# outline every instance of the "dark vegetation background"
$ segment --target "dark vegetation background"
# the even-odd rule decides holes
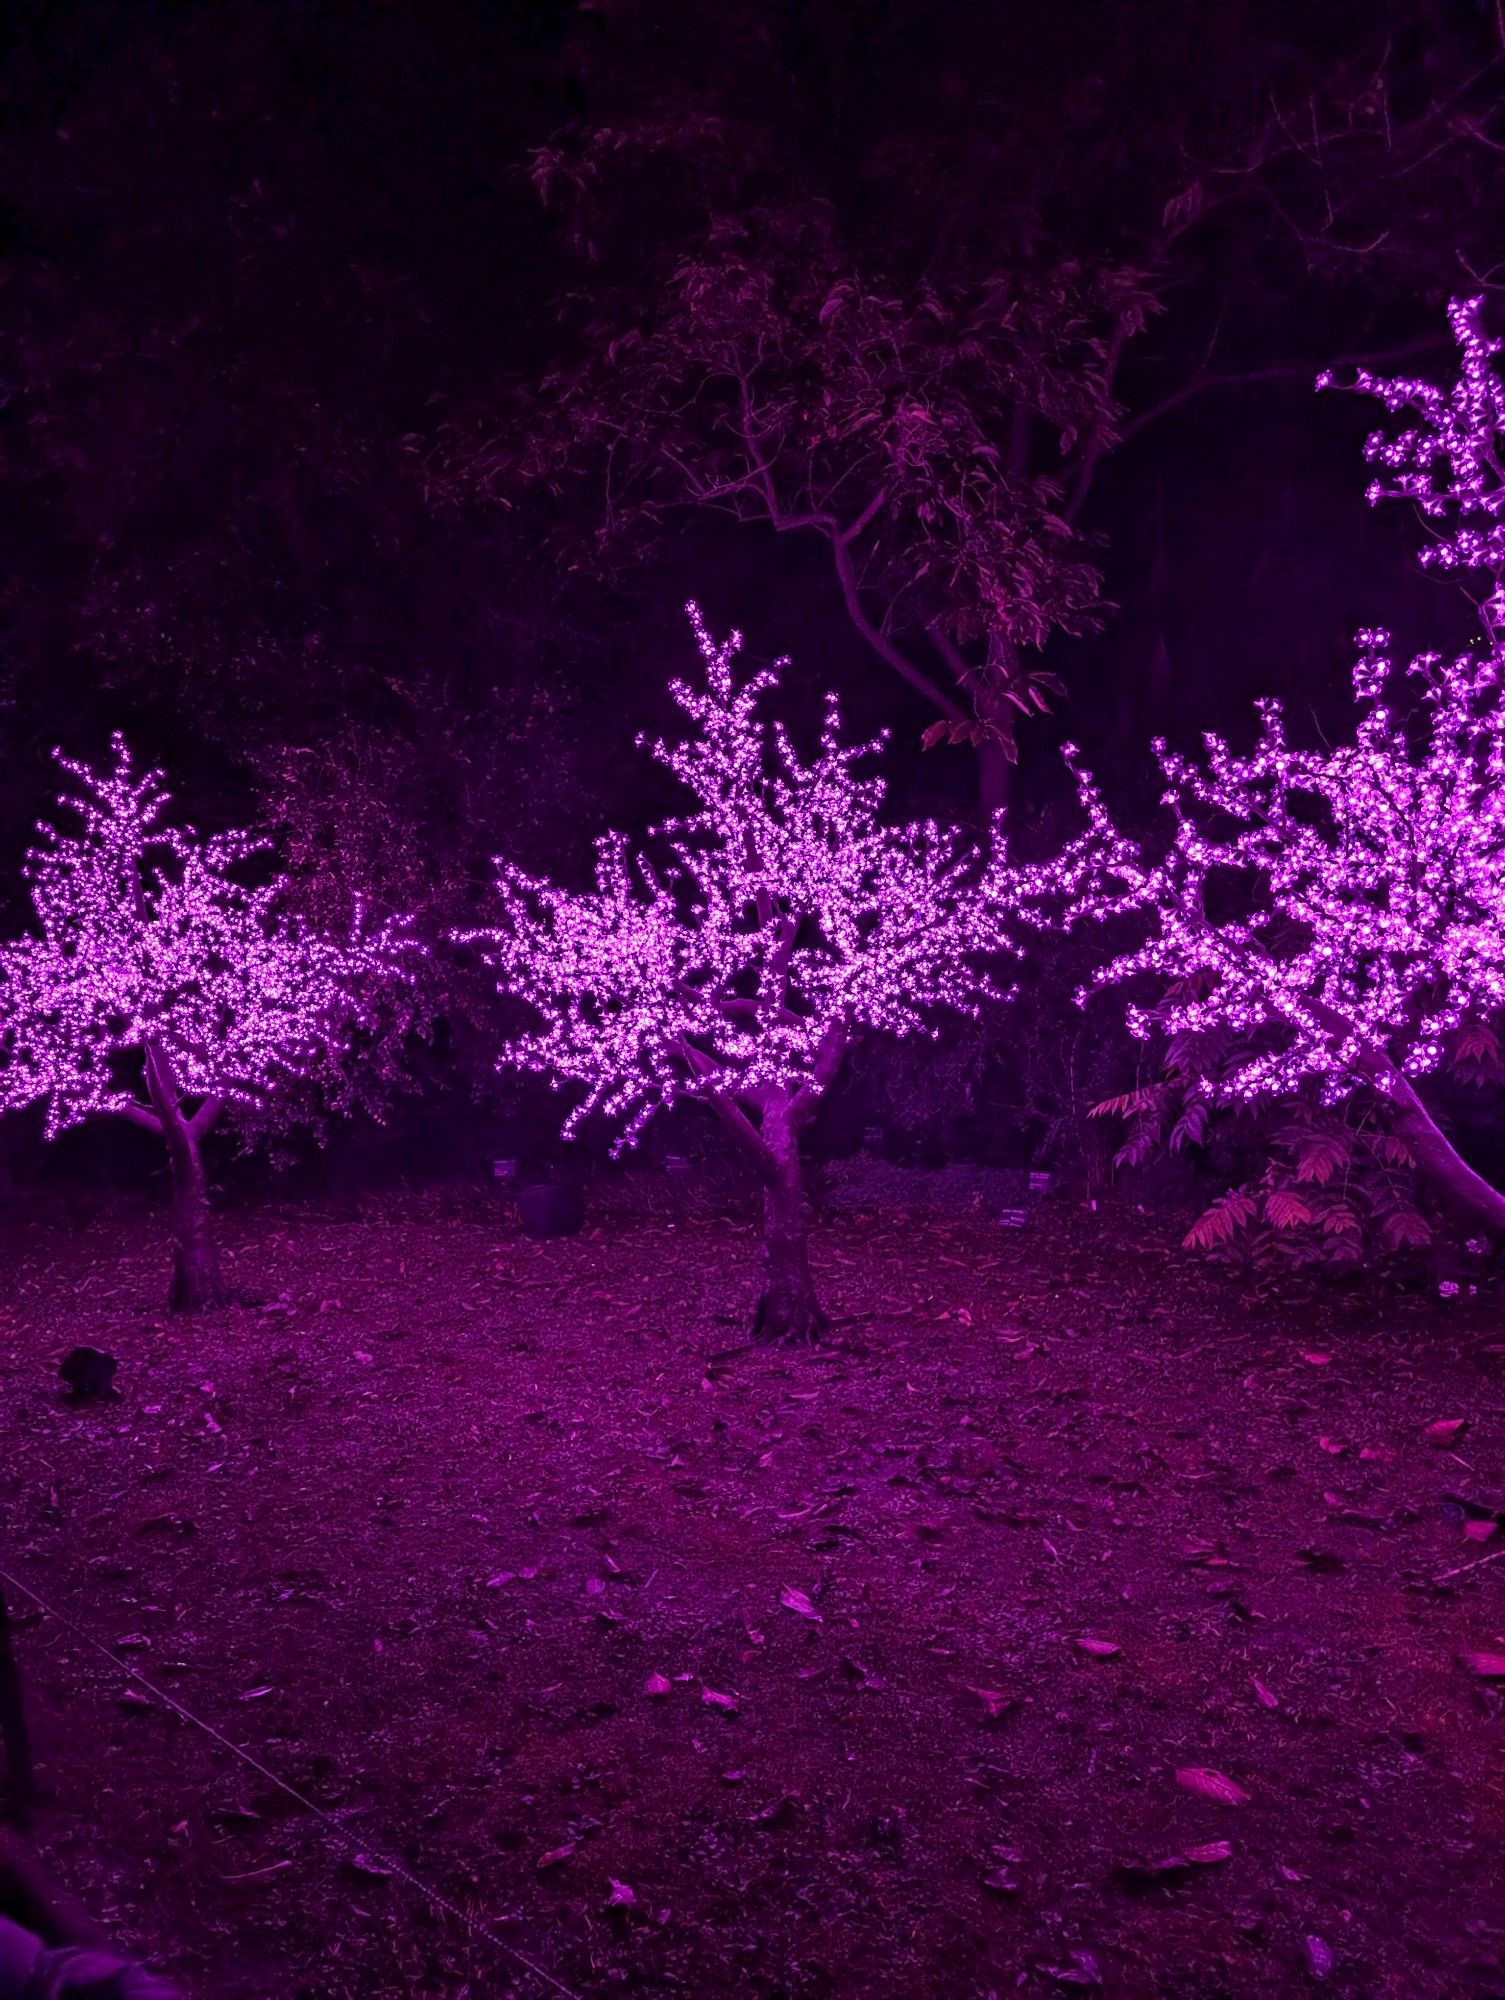
[[[1056,748],[1072,736],[1127,813],[1151,811],[1147,739],[1245,726],[1252,697],[1280,693],[1311,727],[1342,728],[1354,628],[1389,623],[1406,651],[1465,639],[1470,607],[1410,564],[1411,524],[1361,504],[1369,406],[1311,395],[1315,371],[1342,356],[1447,371],[1446,299],[1498,281],[1501,21],[1494,0],[1329,0],[1329,5],[859,0],[605,0],[507,5],[131,4],[11,8],[0,105],[0,880],[19,918],[17,864],[54,788],[49,750],[95,755],[115,727],[168,768],[185,809],[203,824],[266,813],[332,904],[363,882],[437,929],[473,914],[500,849],[539,869],[576,870],[604,824],[641,825],[657,799],[631,738],[665,718],[664,679],[686,661],[683,598],[746,630],[752,656],[794,655],[796,699],[834,683],[855,726],[890,725],[899,802],[966,820],[977,796],[972,749],[918,746],[931,712],[854,630],[821,544],[705,508],[645,504],[606,557],[597,532],[614,490],[598,462],[555,482],[512,476],[555,409],[541,384],[651,319],[664,272],[767,211],[878,283],[1020,287],[1073,273],[1107,353],[1061,499],[1103,580],[1096,629],[1050,631],[1036,660],[1065,691],[1024,731],[1008,790],[1019,840],[1047,848],[1070,808]],[[823,1143],[848,1148],[876,1121],[899,1150],[1040,1160],[1101,1174],[1086,1107],[1133,1080],[1135,1059],[1108,1022],[1068,1004],[1085,961],[1078,948],[1032,975],[1021,1007],[922,1054],[868,1052],[828,1111]],[[417,1091],[337,1132],[321,1169],[353,1184],[384,1174],[476,1173],[488,1151],[527,1145],[528,1095],[489,1078],[490,1002],[480,981],[441,955],[413,1051]],[[139,1174],[146,1156],[126,1132],[72,1134],[49,1161],[54,1175]],[[562,200],[533,169],[538,149],[608,167]],[[33,1171],[35,1133],[12,1120],[8,1157]],[[1060,443],[1045,425],[1023,448],[1036,469]],[[778,255],[780,238],[751,231],[749,256]]]

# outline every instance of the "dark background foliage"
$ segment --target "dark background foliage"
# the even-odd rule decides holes
[[[1468,631],[1468,607],[1409,566],[1405,522],[1361,505],[1364,407],[1310,394],[1316,369],[1347,356],[1445,370],[1447,297],[1498,282],[1501,26],[1492,0],[1333,0],[1333,5],[861,0],[604,0],[504,5],[132,4],[11,9],[3,65],[0,369],[0,849],[6,881],[53,786],[48,751],[97,752],[112,727],[167,764],[186,809],[206,823],[266,810],[328,897],[364,880],[437,927],[471,911],[495,851],[570,872],[602,824],[641,822],[656,796],[630,740],[663,716],[665,671],[684,660],[683,597],[746,629],[754,657],[792,652],[800,689],[837,685],[855,725],[892,724],[899,798],[959,819],[1006,791],[1021,841],[1047,847],[1069,806],[1054,747],[1072,735],[1127,810],[1148,811],[1146,738],[1241,726],[1253,695],[1282,693],[1312,726],[1342,726],[1353,628],[1389,622],[1407,646],[1446,644]],[[708,360],[710,314],[680,311],[687,273],[724,305],[730,276],[755,288],[779,361],[770,432],[859,508],[892,475],[896,388],[873,359],[899,322],[942,443],[890,489],[850,591],[826,533],[788,529],[727,450],[727,377]],[[1113,1088],[1116,1050],[1065,1004],[1066,977],[1041,973],[1014,1023],[948,1053],[953,1144],[1015,1156],[1058,1142],[1088,1073]],[[485,1074],[486,995],[445,975],[426,1003],[430,1155],[483,1145],[488,1117],[459,1109]],[[877,1064],[864,1087],[901,1123],[904,1071]],[[853,447],[861,407],[890,455]]]

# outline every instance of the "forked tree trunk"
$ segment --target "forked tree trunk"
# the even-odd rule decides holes
[[[687,1042],[680,1047],[686,1066],[699,1083],[710,1084],[705,1098],[754,1165],[763,1188],[765,1282],[753,1321],[753,1334],[764,1339],[812,1342],[830,1325],[815,1289],[808,1256],[809,1218],[799,1152],[799,1135],[810,1121],[818,1101],[840,1070],[849,1031],[848,1022],[839,1018],[828,1023],[820,1039],[807,1079],[795,1086],[766,1085],[748,1091],[741,1101],[731,1091],[714,1087],[720,1080],[713,1060]],[[796,933],[791,921],[770,966],[781,976]],[[776,997],[782,1006],[781,986]]]
[[[198,1133],[183,1112],[177,1082],[168,1056],[157,1044],[149,1044],[146,1056],[146,1077],[150,1101],[168,1150],[171,1184],[169,1216],[174,1255],[174,1273],[169,1301],[172,1311],[194,1313],[221,1308],[228,1300],[211,1227],[208,1188]]]

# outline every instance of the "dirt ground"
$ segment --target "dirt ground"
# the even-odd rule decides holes
[[[570,1241],[533,1246],[500,1220],[445,1220],[412,1208],[352,1221],[261,1211],[223,1219],[235,1282],[255,1304],[196,1323],[167,1318],[159,1225],[132,1215],[29,1233],[11,1251],[1,1347],[0,1560],[75,1625],[18,1606],[18,1644],[46,1788],[36,1842],[113,1928],[211,1997],[679,1995],[692,2000],[967,2000],[1080,1992],[1174,2000],[1329,1992],[1372,2000],[1482,2000],[1505,1991],[1505,1686],[1477,1656],[1505,1651],[1505,1336],[1492,1300],[1266,1301],[1173,1255],[1173,1231],[1146,1217],[1045,1208],[1026,1230],[888,1212],[822,1229],[814,1254],[836,1333],[823,1352],[744,1347],[756,1239],[741,1223],[622,1215]],[[119,1401],[76,1409],[58,1395],[57,1358],[83,1340],[120,1357]],[[86,1634],[301,1794],[302,1804],[124,1676]]]

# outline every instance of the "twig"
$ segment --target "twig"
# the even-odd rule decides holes
[[[1505,1558],[1505,1547],[1492,1553],[1455,1568],[1447,1570],[1433,1577],[1432,1582],[1435,1585],[1472,1571],[1478,1568]]]

